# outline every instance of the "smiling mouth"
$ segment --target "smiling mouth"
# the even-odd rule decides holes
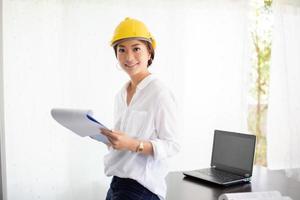
[[[125,67],[128,68],[132,68],[136,67],[139,63],[136,63],[132,65],[125,64]]]

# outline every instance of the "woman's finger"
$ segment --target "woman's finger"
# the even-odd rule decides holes
[[[112,132],[110,130],[106,129],[100,129],[100,133],[104,135],[109,136]]]
[[[113,132],[105,131],[104,135],[108,137],[109,137],[114,140],[118,140],[119,136],[118,138],[118,133]]]

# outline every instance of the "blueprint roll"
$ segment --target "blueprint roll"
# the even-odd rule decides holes
[[[263,192],[252,192],[234,193],[225,193],[219,196],[218,200],[292,200],[290,197],[282,196],[279,191],[267,191]]]

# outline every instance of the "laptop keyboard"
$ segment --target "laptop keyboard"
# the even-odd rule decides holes
[[[202,174],[208,175],[208,176],[212,177],[219,182],[227,182],[239,179],[243,178],[242,177],[237,175],[224,172],[224,171],[213,169],[207,168],[209,169],[204,169],[197,171],[200,172]]]

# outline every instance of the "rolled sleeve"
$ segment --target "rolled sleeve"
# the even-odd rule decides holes
[[[164,92],[159,95],[155,114],[155,118],[154,122],[157,135],[157,138],[150,140],[152,144],[153,148],[153,155],[155,160],[160,160],[168,158],[178,153],[180,150],[178,125],[178,112],[177,105],[174,98],[172,94],[168,91],[169,92]]]

